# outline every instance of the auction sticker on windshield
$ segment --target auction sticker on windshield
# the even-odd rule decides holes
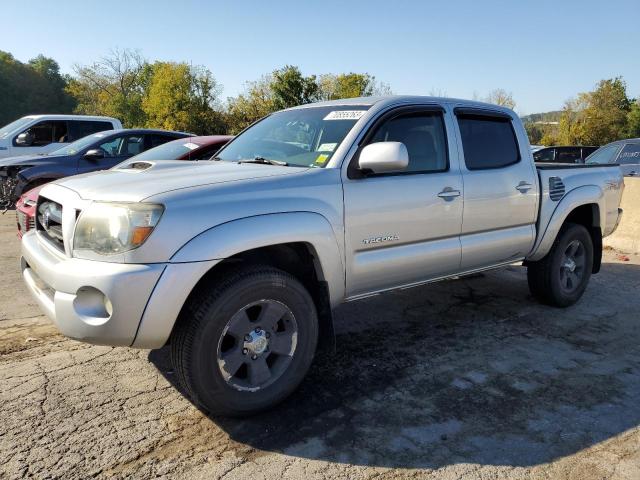
[[[361,118],[366,112],[366,110],[340,110],[336,111],[332,111],[325,116],[323,120],[357,120]]]
[[[188,142],[190,143],[186,143],[182,145],[190,150],[194,150],[200,147],[198,145],[194,143]]]

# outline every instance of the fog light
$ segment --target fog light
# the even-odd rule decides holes
[[[84,286],[80,288],[76,293],[76,297],[73,302],[74,308],[79,317],[86,323],[93,325],[99,325],[108,321],[112,314],[112,305],[109,299],[99,290],[93,287]]]

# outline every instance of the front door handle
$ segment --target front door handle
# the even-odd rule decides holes
[[[461,195],[461,192],[450,187],[446,187],[445,189],[437,194],[437,196],[446,200],[452,200],[452,199]]]
[[[528,191],[532,188],[532,184],[528,183],[524,181],[521,181],[515,188],[522,193],[526,193]]]
[[[628,176],[636,176],[639,174],[634,170],[630,172],[629,172]]]

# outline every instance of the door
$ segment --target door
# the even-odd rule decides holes
[[[448,143],[445,125],[451,121],[441,109],[405,108],[385,114],[369,132],[360,146],[382,141],[398,141],[404,143],[409,153],[409,164],[406,170],[392,173],[364,175],[357,170],[357,153],[349,168],[349,175],[344,180],[345,237],[347,270],[346,277],[347,297],[352,298],[400,286],[416,283],[457,272],[460,261],[460,247],[459,236],[462,218],[462,201],[463,187],[457,159],[457,147]]]
[[[87,151],[97,149],[102,153],[103,158],[89,158],[82,156],[78,163],[78,173],[85,173],[100,170],[105,170],[110,168],[144,151],[144,134],[125,134],[114,137],[110,137],[106,140],[88,147]]]
[[[12,141],[13,151],[13,155],[26,155],[48,153],[60,148],[69,143],[67,121],[57,120],[43,120],[35,123],[15,136]],[[22,140],[17,139],[19,135],[23,135]]]
[[[461,236],[462,258],[462,270],[468,271],[524,258],[532,247],[535,239],[535,225],[537,213],[538,189],[537,173],[531,160],[524,131],[520,132],[520,143],[511,116],[505,113],[472,109],[458,108],[456,112],[461,154],[461,166],[464,182],[464,204]]]
[[[620,168],[625,176],[640,176],[640,143],[626,143],[618,155],[616,162],[620,164]]]

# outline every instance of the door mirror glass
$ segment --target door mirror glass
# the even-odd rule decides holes
[[[96,160],[102,159],[105,157],[104,153],[105,152],[100,149],[90,149],[85,153],[83,157],[86,159],[95,161]]]
[[[32,145],[34,140],[33,135],[29,132],[25,132],[18,135],[15,140],[16,145],[23,146],[30,146]]]
[[[406,146],[401,142],[377,142],[365,146],[361,152],[359,158],[359,168],[364,171],[369,171],[375,173],[382,173],[402,171],[408,167],[409,161],[409,156]]]

